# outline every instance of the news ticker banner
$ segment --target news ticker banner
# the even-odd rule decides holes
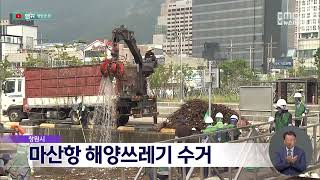
[[[103,143],[78,143],[58,143],[54,144],[19,144],[18,146],[25,146],[29,152],[29,159],[33,164],[34,167],[273,167],[269,155],[269,143]]]

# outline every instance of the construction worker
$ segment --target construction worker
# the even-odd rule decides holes
[[[76,112],[79,119],[81,123],[82,127],[82,128],[87,129],[88,127],[88,119],[89,109],[83,104],[84,103],[80,101],[80,103],[74,108],[76,108]]]
[[[201,132],[206,133],[214,132],[215,130],[213,128],[213,124],[212,126],[213,122],[213,118],[212,120],[211,116],[205,116],[204,120],[206,125],[206,128]]]
[[[201,132],[206,133],[214,132],[217,130],[213,127],[212,123],[213,125],[213,119],[209,115],[207,112],[204,118],[204,122],[205,120],[206,128]],[[204,172],[205,178],[208,177],[209,168],[204,168]],[[209,143],[209,136],[206,137],[206,138],[202,140],[205,143]]]
[[[229,141],[228,140],[228,132],[219,132],[216,131],[219,131],[227,128],[227,126],[223,124],[223,114],[219,112],[218,112],[215,117],[216,123],[213,127],[212,125],[213,121],[211,117],[210,116],[206,118],[205,119],[205,123],[208,124],[207,128],[204,130],[202,131],[205,133],[210,133],[215,132],[218,132],[214,136],[214,138],[213,142],[217,142],[221,143]],[[204,168],[204,174],[205,178],[207,178],[209,174],[209,168]]]
[[[234,129],[232,128],[237,128],[238,119],[237,115],[233,115],[230,117],[229,124],[228,123],[227,128]],[[234,130],[232,131],[233,133],[233,140],[238,140],[241,133],[239,129]],[[231,136],[231,132],[229,132],[230,140],[232,139]]]
[[[302,100],[302,96],[301,93],[295,93],[294,97],[295,99],[295,118],[299,118],[300,119],[295,119],[295,126],[298,127],[301,125],[305,125],[304,121],[303,120],[303,116],[305,116],[305,113],[306,109],[304,103],[302,103],[301,98]]]
[[[215,131],[213,127],[213,118],[212,120],[211,116],[209,116],[208,112],[207,112],[204,118],[205,124],[206,124],[206,128],[200,132],[207,134],[211,132],[214,132]],[[209,136],[206,136],[203,140],[202,138],[202,142],[208,143],[209,141]]]
[[[292,126],[292,114],[288,112],[287,104],[285,100],[283,99],[279,99],[276,104],[275,109],[276,107],[277,111],[275,114],[274,123],[272,123],[276,126],[274,127],[275,131],[277,131],[284,127],[291,126]],[[268,119],[271,120],[273,119]]]
[[[149,46],[145,54],[145,61],[150,62],[156,62],[156,57],[154,53],[153,52],[154,48],[150,47]]]
[[[209,133],[219,131],[227,128],[226,125],[223,124],[223,114],[219,112],[218,112],[215,117],[216,123],[214,126],[210,125],[204,130],[202,131],[205,133]],[[218,132],[218,133],[214,135],[215,142],[226,142],[227,140],[227,132]],[[209,118],[207,121],[209,123],[211,122]]]
[[[218,112],[215,117],[216,121],[216,125],[213,126],[214,129],[216,129],[216,131],[219,131],[227,128],[227,126],[223,124],[223,114],[219,112]],[[228,138],[228,133],[226,132],[219,132],[215,134],[215,141],[218,142],[226,142]]]

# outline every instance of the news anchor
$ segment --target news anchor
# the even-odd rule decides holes
[[[296,143],[296,134],[292,131],[288,131],[283,134],[284,145],[280,150],[276,152],[276,155],[274,161],[274,165],[277,170],[281,173],[285,175],[292,176],[298,175],[299,174],[306,170],[306,159],[304,150],[295,145]]]

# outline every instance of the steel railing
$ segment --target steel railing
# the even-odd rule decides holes
[[[264,126],[270,125],[274,122],[265,122],[263,123],[255,124],[241,127],[237,128],[233,128],[221,130],[214,132],[203,134],[197,134],[185,137],[178,138],[157,142],[160,143],[171,143],[184,142],[193,140],[197,140],[195,142],[202,143],[207,143],[202,141],[207,137],[211,137],[218,133],[225,132],[230,133],[231,140],[227,143],[243,143],[251,141],[255,142],[259,142],[268,141],[265,139],[271,138],[275,133],[271,133],[268,131],[264,134],[260,134],[259,127]],[[320,155],[317,143],[317,134],[320,134],[320,123],[319,114],[315,114],[311,115],[305,116],[305,121],[309,117],[318,117],[318,123],[301,127],[301,129],[306,129],[313,128],[312,135],[313,154],[312,159],[311,165],[318,165]],[[241,130],[248,130],[249,132],[246,137],[238,140],[233,140],[233,132],[238,129]],[[188,180],[190,179],[196,167],[191,167],[187,173],[185,168],[182,168],[182,178]],[[230,167],[228,170],[228,179],[238,179],[243,169],[244,168],[239,168],[234,178]],[[144,167],[141,167],[135,177],[135,180],[139,178],[143,171]],[[200,168],[200,180],[204,179],[204,168]],[[220,179],[223,179],[222,175],[218,171],[216,168],[212,168]],[[173,179],[172,178],[172,172],[173,168],[169,168],[168,177],[169,175],[169,180]],[[150,168],[152,169],[153,176],[156,180],[157,173],[155,168]],[[292,118],[292,120],[299,120],[302,118]],[[272,170],[273,172],[278,173],[273,167]],[[209,167],[209,178],[211,170]],[[316,130],[318,126],[318,131]],[[256,177],[257,179],[257,174]]]

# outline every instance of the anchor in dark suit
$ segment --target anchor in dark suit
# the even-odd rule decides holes
[[[276,153],[274,164],[275,168],[281,173],[285,175],[292,176],[298,175],[302,173],[306,170],[306,158],[304,150],[295,145],[296,143],[296,134],[292,131],[288,131],[283,134],[284,144],[284,146],[279,149]]]

